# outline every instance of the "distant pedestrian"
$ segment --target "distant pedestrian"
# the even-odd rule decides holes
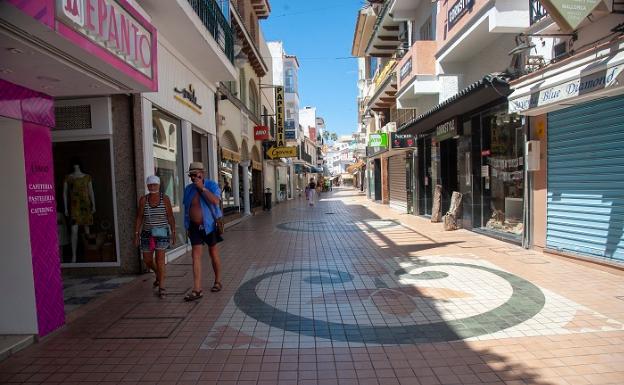
[[[188,175],[192,183],[186,186],[184,193],[185,227],[192,246],[193,282],[193,289],[183,298],[187,301],[197,300],[203,296],[202,281],[202,264],[203,245],[207,243],[215,277],[211,291],[217,292],[222,290],[221,275],[221,263],[217,243],[223,241],[217,221],[222,215],[219,205],[221,192],[217,182],[204,179],[204,168],[202,162],[192,162],[190,166]]]
[[[314,206],[316,193],[316,184],[313,177],[312,179],[311,177],[309,184],[308,183],[309,195],[309,204],[310,206]]]
[[[160,180],[158,176],[152,175],[147,178],[146,182],[149,193],[140,198],[135,224],[135,238],[134,242],[136,246],[140,246],[144,261],[148,268],[154,271],[156,276],[153,287],[158,289],[159,298],[164,298],[166,294],[165,285],[165,250],[171,245],[175,244],[176,234],[176,227],[172,209],[171,202],[168,196],[159,191],[160,187]],[[154,252],[157,255],[154,262]]]

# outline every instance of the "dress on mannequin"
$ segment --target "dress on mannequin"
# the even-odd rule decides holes
[[[77,246],[79,226],[83,226],[86,234],[89,234],[89,226],[93,225],[93,213],[95,213],[95,202],[91,176],[82,172],[79,165],[74,165],[74,171],[65,177],[64,186],[64,191],[65,215],[70,217],[71,229],[72,263],[76,263]]]

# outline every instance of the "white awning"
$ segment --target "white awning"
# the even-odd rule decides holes
[[[568,107],[585,101],[624,93],[624,40],[614,45],[605,46],[598,50],[577,58],[572,58],[561,65],[556,65],[551,69],[547,69],[538,75],[534,76],[529,75],[527,80],[513,84],[514,91],[509,97],[509,112],[532,116],[540,115],[552,111]]]

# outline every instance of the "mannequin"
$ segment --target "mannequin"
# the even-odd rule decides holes
[[[71,231],[72,263],[76,262],[78,235],[79,227],[83,226],[85,234],[89,234],[89,228],[93,223],[93,215],[96,211],[94,194],[91,176],[82,172],[79,162],[73,162],[73,172],[69,174],[65,177],[63,194],[65,209],[65,216],[70,217]]]

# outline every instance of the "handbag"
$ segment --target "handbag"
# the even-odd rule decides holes
[[[203,195],[200,192],[199,194],[202,200],[208,205],[215,224],[215,229],[220,237],[222,235],[224,234],[224,226],[223,217],[221,217],[217,218],[215,214],[213,209],[213,205],[205,199]]]
[[[161,227],[153,227],[150,229],[151,235],[152,237],[157,238],[165,238],[169,237],[169,228],[168,226],[165,226]],[[149,205],[149,200],[145,203],[148,204],[148,216],[150,219],[150,223],[151,221],[151,208]],[[160,199],[162,200],[162,193]]]

